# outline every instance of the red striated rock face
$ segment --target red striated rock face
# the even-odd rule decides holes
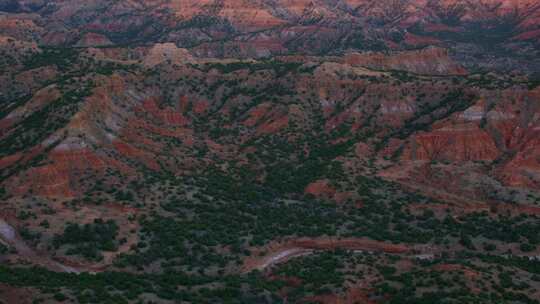
[[[524,139],[514,156],[498,170],[497,174],[504,183],[510,186],[540,189],[540,129],[537,124],[523,133]]]
[[[120,141],[114,141],[113,144],[115,149],[122,155],[130,159],[135,159],[141,162],[151,169],[155,170],[159,170],[160,168],[159,164],[155,160],[150,153],[146,152],[135,147],[127,143]]]
[[[480,210],[490,210],[489,205],[482,202],[486,200],[494,204],[499,201],[495,187],[512,187],[537,191],[540,179],[539,142],[539,101],[538,90],[507,89],[495,94],[483,92],[474,104],[463,111],[455,113],[449,117],[432,124],[428,130],[417,131],[404,139],[391,139],[380,153],[388,157],[399,155],[399,162],[381,173],[384,178],[391,179],[443,201],[457,202],[456,212],[476,212]],[[528,213],[532,211],[526,208],[516,212]]]
[[[85,172],[103,173],[104,170],[108,168],[119,170],[121,172],[133,172],[130,168],[114,159],[104,156],[100,156],[88,149],[57,149],[49,154],[47,161],[48,164],[30,169],[23,175],[13,181],[10,185],[13,190],[12,194],[19,195],[29,193],[36,195],[48,197],[59,197],[63,198],[70,197],[77,195],[83,181],[81,178]]]
[[[187,118],[183,116],[183,114],[177,110],[169,107],[162,109],[159,108],[155,99],[150,98],[144,101],[142,105],[142,110],[148,113],[158,120],[161,123],[170,126],[186,126],[189,122]]]
[[[249,127],[255,127],[257,135],[267,134],[271,134],[275,133],[284,128],[286,128],[289,122],[289,118],[287,114],[282,110],[278,108],[271,108],[274,106],[270,103],[261,103],[250,111],[247,118],[243,123],[245,125]]]
[[[508,102],[497,106],[487,114],[488,118],[489,128],[500,148],[506,153],[501,166],[497,170],[499,178],[508,185],[530,187],[539,189],[540,165],[540,153],[539,149],[540,127],[540,115],[537,114],[540,109],[540,89],[536,88],[535,90],[514,96],[509,96]]]
[[[439,161],[443,160],[459,162],[468,161],[493,161],[500,158],[507,159],[508,164],[503,165],[508,169],[514,166],[530,167],[530,172],[537,171],[537,163],[535,159],[538,145],[538,130],[537,103],[530,100],[537,100],[536,91],[525,95],[519,92],[516,96],[493,97],[499,100],[487,100],[497,105],[487,106],[485,99],[481,99],[475,104],[467,109],[433,125],[430,131],[422,131],[414,133],[407,141],[402,156],[402,160],[418,160]],[[400,144],[389,151],[395,151]],[[513,98],[508,100],[500,98]]]
[[[482,160],[491,161],[497,158],[500,154],[493,140],[487,132],[479,128],[475,125],[461,125],[463,126],[442,127],[432,131],[415,135],[411,140],[412,142],[409,149],[404,154],[404,158],[412,160],[427,160],[431,161],[436,160],[463,161],[480,161]]]

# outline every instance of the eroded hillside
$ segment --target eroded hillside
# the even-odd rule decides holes
[[[540,88],[538,80],[538,5],[532,1],[380,1],[8,1],[0,1],[0,68],[0,260],[0,298],[10,303],[30,303],[34,300],[90,302],[293,303],[436,303],[442,299],[463,303],[537,303],[540,296],[539,262],[540,200]]]

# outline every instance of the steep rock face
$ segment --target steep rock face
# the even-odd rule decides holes
[[[453,115],[446,120],[438,122],[432,126],[431,131],[418,132],[412,136],[409,144],[403,155],[403,159],[437,161],[443,160],[452,161],[492,161],[499,157],[502,152],[498,148],[494,138],[481,124],[485,124],[485,102],[481,99],[464,111]],[[458,102],[456,99],[449,102]]]
[[[404,141],[393,141],[388,144],[389,155],[402,148],[401,159],[402,163],[395,172],[388,171],[388,175],[408,183],[417,183],[426,187],[445,189],[449,195],[462,196],[465,192],[470,197],[485,199],[487,188],[500,183],[506,186],[533,189],[538,189],[540,173],[540,162],[538,156],[538,143],[539,133],[538,108],[539,104],[538,89],[527,91],[509,89],[497,94],[488,94],[479,98],[477,102],[462,112],[456,113],[448,118],[432,125],[431,130],[416,132]],[[482,162],[490,165],[486,168],[466,169],[459,167],[472,162]],[[450,165],[443,169],[432,169],[430,163],[446,162],[458,165],[454,168]],[[400,169],[403,175],[397,174]],[[471,179],[467,175],[476,177]]]
[[[488,133],[480,129],[475,125],[463,125],[459,126],[454,126],[442,127],[425,134],[420,133],[413,137],[410,151],[407,151],[405,155],[412,160],[427,160],[434,161],[438,160],[461,161],[492,161],[498,157],[500,152],[497,149],[493,140]]]
[[[15,195],[31,194],[46,197],[56,197],[63,198],[76,197],[80,195],[80,190],[86,188],[83,186],[85,175],[90,172],[102,174],[107,170],[120,170],[123,172],[130,172],[127,166],[109,157],[99,155],[87,148],[62,146],[56,149],[48,155],[47,161],[49,164],[31,169],[24,175],[17,179],[14,179],[10,185]]]
[[[499,169],[498,174],[507,185],[531,187],[538,189],[540,185],[540,154],[538,149],[539,145],[540,131],[540,89],[538,89],[513,97],[513,103],[518,103],[517,109],[513,111],[509,110],[508,105],[504,108],[495,108],[489,117],[487,121],[494,120],[493,123],[494,132],[501,146],[505,148],[507,157],[503,160],[508,161]]]
[[[537,129],[535,132],[535,138],[530,141],[507,163],[498,170],[498,175],[504,183],[510,186],[531,188],[536,189],[540,189],[540,160],[539,162],[540,152],[539,148],[540,144],[538,140],[540,133]]]

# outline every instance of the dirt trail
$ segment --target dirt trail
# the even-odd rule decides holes
[[[292,258],[310,254],[314,251],[310,249],[296,248],[292,248],[290,249],[286,249],[282,251],[279,251],[266,257],[266,258],[262,260],[262,263],[257,266],[257,269],[261,270],[278,263],[286,261]]]
[[[18,255],[24,258],[28,258],[33,256],[34,254],[33,250],[21,240],[16,231],[13,227],[3,220],[0,219],[0,237],[5,244],[11,246],[16,249]]]
[[[20,237],[15,229],[4,220],[0,218],[0,242],[1,242],[15,249],[17,258],[42,266],[52,271],[74,273],[79,273],[87,269],[78,269],[74,267],[68,266],[53,260],[51,258],[40,255],[28,246]]]
[[[345,239],[325,238],[302,238],[271,244],[262,248],[253,249],[253,254],[244,260],[243,272],[249,272],[255,270],[263,270],[271,266],[288,261],[292,258],[311,254],[316,250],[328,250],[341,249],[370,252],[382,252],[396,254],[402,254],[411,252],[413,248],[400,244],[393,244],[385,242],[377,241],[365,238],[349,238]],[[266,252],[263,256],[259,254]]]

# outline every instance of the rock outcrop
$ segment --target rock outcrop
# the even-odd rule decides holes
[[[418,74],[435,75],[463,75],[467,73],[466,69],[455,62],[449,57],[447,50],[439,48],[429,47],[419,51],[403,52],[390,56],[381,53],[363,54],[352,53],[345,56],[343,61],[354,66],[361,66],[376,70],[402,70]]]

